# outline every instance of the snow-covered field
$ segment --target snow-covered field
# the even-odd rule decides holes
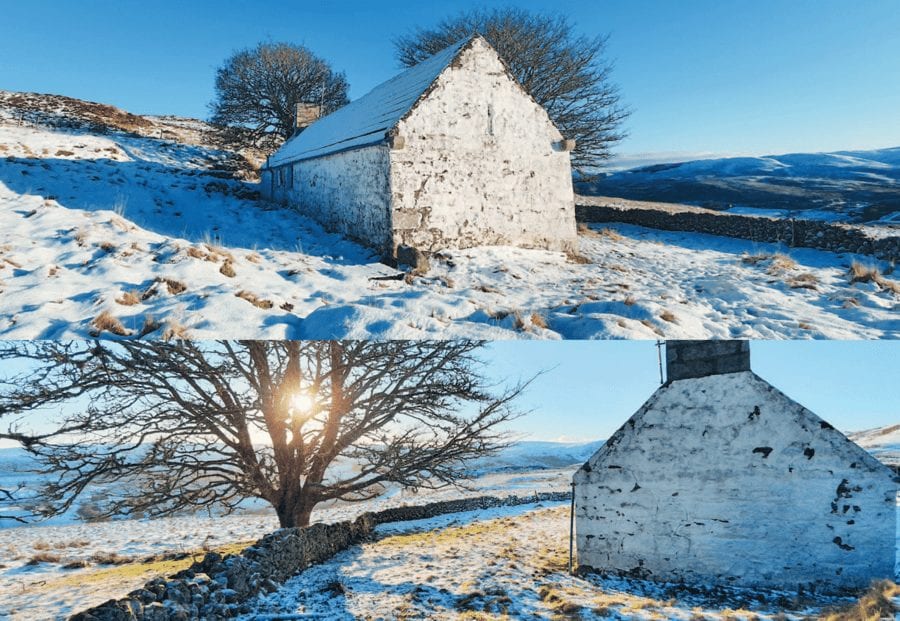
[[[545,618],[578,612],[582,617],[667,618],[690,619],[699,614],[712,619],[757,615],[763,618],[786,610],[811,614],[838,601],[826,598],[797,600],[796,594],[715,587],[704,589],[660,585],[643,581],[569,576],[566,570],[568,547],[568,504],[548,503],[444,515],[431,519],[378,526],[377,540],[342,552],[326,564],[309,569],[274,592],[253,603],[260,618],[282,614],[302,614],[314,618],[423,618],[475,619],[507,611],[511,618]],[[279,527],[276,518],[263,506],[250,504],[237,514],[226,516],[199,515],[150,520],[124,520],[94,523],[79,522],[74,511],[48,525],[17,526],[9,521],[0,532],[0,619],[54,619],[128,593],[155,576],[173,573],[212,548],[229,553]],[[417,493],[398,489],[367,503],[327,505],[315,510],[312,521],[331,522],[351,519],[365,511],[478,495],[528,495],[534,492],[568,491],[573,471],[602,443],[521,442],[472,467],[480,474],[464,489],[421,490]],[[24,464],[19,451],[0,450],[0,488],[21,479],[11,470]],[[881,440],[893,438],[895,426],[851,434],[877,455]]]
[[[226,178],[219,172],[235,155],[205,146],[112,131],[100,134],[33,124],[20,126],[15,116],[0,105],[0,338],[57,339],[91,336],[298,338],[491,338],[895,338],[900,336],[900,295],[875,283],[851,283],[847,270],[854,259],[873,265],[873,259],[695,234],[664,232],[624,225],[582,230],[578,255],[512,248],[486,247],[441,253],[426,276],[403,279],[401,273],[378,262],[371,252],[294,212],[255,201],[255,185]]]
[[[311,568],[285,583],[279,591],[257,598],[254,612],[245,619],[276,618],[281,615],[300,614],[301,618],[345,620],[360,619],[587,619],[610,618],[643,619],[741,619],[804,618],[850,600],[826,597],[798,597],[796,592],[666,584],[592,575],[581,577],[568,575],[568,506],[562,502],[466,512],[411,522],[380,525],[376,532],[377,540],[341,552],[328,562]]]
[[[210,517],[201,515],[148,520],[126,520],[92,523],[75,522],[73,516],[66,525],[11,527],[0,530],[0,619],[56,619],[125,594],[157,575],[171,573],[184,566],[176,567],[166,561],[189,553],[199,561],[204,549],[215,549],[239,542],[251,542],[278,528],[278,520],[271,511],[259,508],[228,516]],[[436,491],[396,492],[365,503],[333,505],[315,509],[312,521],[333,522],[351,519],[364,512],[411,504],[419,504],[468,496],[517,494],[525,495],[535,492],[567,490],[575,466],[565,468],[527,472],[486,474],[473,481],[469,489],[448,488]],[[123,564],[116,566],[108,564],[109,557]]]

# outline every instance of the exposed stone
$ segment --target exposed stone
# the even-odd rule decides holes
[[[576,215],[579,221],[593,223],[618,222],[665,230],[697,232],[767,243],[784,244],[791,247],[805,247],[837,252],[848,252],[871,255],[877,258],[892,262],[900,261],[900,234],[886,235],[883,230],[876,230],[872,227],[812,220],[786,219],[721,212],[692,206],[663,204],[577,196]]]
[[[418,249],[401,243],[396,250],[397,263],[401,265],[406,265],[410,267],[414,273],[421,274],[427,273],[430,269],[430,262],[426,255]]]
[[[319,523],[305,528],[285,528],[268,534],[240,554],[224,558],[216,553],[208,553],[201,561],[170,579],[157,578],[120,600],[112,600],[74,616],[77,621],[124,621],[134,619],[157,621],[200,618],[210,619],[229,618],[251,611],[245,602],[260,592],[270,592],[292,576],[312,565],[324,562],[336,553],[370,537],[379,523],[427,518],[447,513],[544,501],[560,501],[570,499],[570,494],[553,492],[521,497],[511,496],[504,498],[485,496],[390,509],[374,513],[364,513],[353,521],[328,524]]]
[[[666,358],[667,380],[670,381],[750,370],[750,353],[748,341],[728,340],[668,340],[666,344]]]

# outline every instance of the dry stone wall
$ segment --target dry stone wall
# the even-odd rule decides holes
[[[382,523],[423,519],[449,513],[538,502],[566,501],[572,496],[567,492],[545,492],[527,496],[492,497],[484,496],[395,508],[362,515],[355,520],[329,524],[314,524],[308,527],[280,529],[264,537],[238,555],[223,556],[210,552],[199,562],[169,578],[157,578],[119,600],[112,600],[71,617],[72,621],[169,621],[204,618],[209,619],[230,618],[250,611],[246,602],[258,593],[274,591],[288,578],[313,565],[324,562],[338,552],[371,537],[376,526]]]
[[[805,247],[836,252],[846,252],[870,255],[883,260],[897,262],[900,257],[900,233],[887,235],[870,227],[811,220],[786,219],[727,213],[695,207],[577,196],[576,201],[576,217],[580,222],[595,223],[617,222],[664,230],[696,232],[745,239],[758,242],[784,244],[791,247]]]

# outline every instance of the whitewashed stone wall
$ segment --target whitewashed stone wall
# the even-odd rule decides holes
[[[575,475],[578,565],[584,568],[665,580],[714,581],[740,585],[815,588],[828,591],[866,587],[871,579],[894,576],[897,487],[892,472],[825,422],[748,371],[671,382],[660,389]]]
[[[388,146],[377,145],[298,162],[292,165],[292,178],[288,187],[275,186],[271,199],[291,206],[321,222],[327,229],[344,234],[365,244],[385,256],[392,256],[391,232]],[[267,174],[261,181],[264,190],[271,181]],[[276,170],[269,174],[278,174]]]
[[[391,150],[391,191],[393,202],[393,244],[405,243],[424,250],[492,244],[505,244],[556,249],[573,248],[576,242],[574,206],[569,152],[560,149],[561,136],[544,112],[507,74],[495,52],[483,40],[477,39],[439,77],[428,94],[397,127],[405,143],[402,149]]]

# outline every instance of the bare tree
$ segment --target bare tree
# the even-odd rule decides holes
[[[283,527],[307,525],[314,506],[328,500],[356,501],[374,498],[392,484],[413,488],[433,488],[460,483],[467,475],[467,460],[496,451],[506,444],[506,433],[497,427],[519,415],[512,403],[525,387],[521,384],[498,393],[483,379],[476,353],[482,343],[466,341],[356,342],[312,341],[59,343],[61,342],[11,342],[0,346],[0,359],[29,360],[34,367],[4,382],[0,391],[0,414],[37,412],[68,402],[81,408],[61,420],[55,436],[31,438],[27,448],[43,465],[43,475],[51,477],[40,493],[40,513],[51,516],[67,510],[89,485],[102,485],[110,494],[98,515],[167,515],[214,505],[230,511],[246,498],[261,498],[273,506]]]
[[[395,40],[397,57],[404,66],[412,66],[450,45],[474,33],[483,35],[498,52],[521,85],[544,108],[565,137],[577,139],[572,158],[573,165],[580,169],[599,166],[611,156],[611,148],[626,136],[622,124],[630,113],[620,102],[619,90],[611,80],[612,64],[604,57],[607,38],[600,36],[589,38],[575,35],[572,24],[562,16],[537,15],[518,8],[504,8],[487,11],[479,9],[461,13],[438,23],[434,28],[420,28]]]
[[[322,114],[327,114],[348,103],[348,84],[344,74],[334,72],[327,62],[302,46],[285,43],[261,43],[256,48],[237,51],[217,70],[215,84],[216,99],[210,104],[213,122],[222,126],[245,128],[259,144],[271,147],[290,137],[294,131],[295,103],[306,103],[320,106]]]

